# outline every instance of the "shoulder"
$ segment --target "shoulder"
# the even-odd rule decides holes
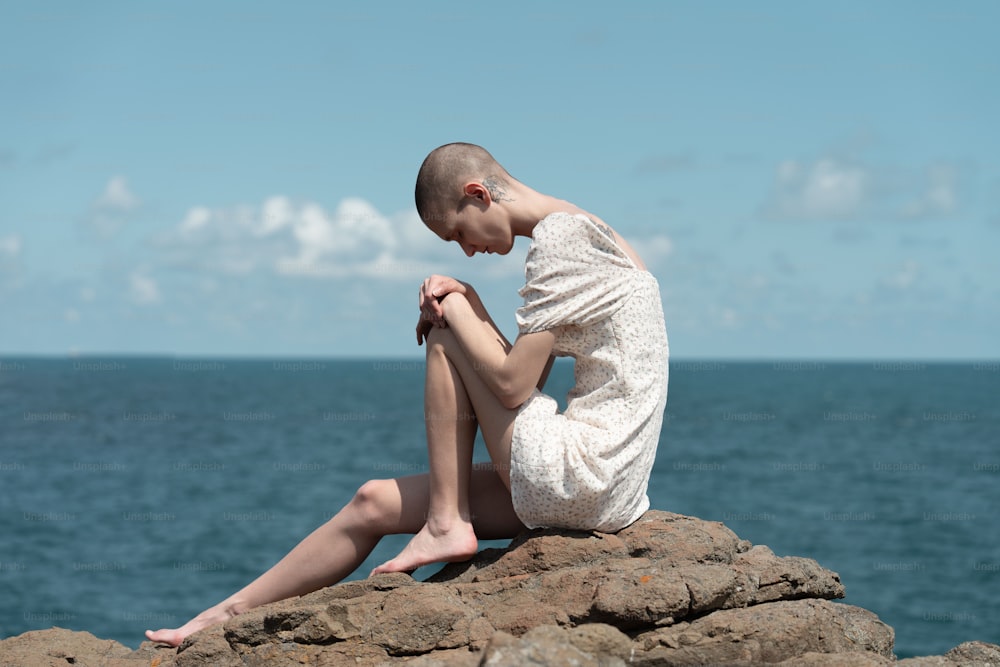
[[[622,249],[612,228],[599,219],[582,212],[556,212],[538,222],[533,232],[532,250],[538,245],[543,254],[554,253],[559,256],[571,257],[583,261],[605,263],[609,258],[628,258]],[[613,259],[612,263],[617,263],[617,259]]]
[[[583,214],[564,212],[555,212],[548,215],[537,223],[534,230],[533,237],[537,237],[539,233],[544,236],[562,236],[578,234],[589,226],[593,225],[592,221]]]
[[[564,212],[557,212],[548,215],[536,224],[532,234],[532,246],[540,246],[547,249],[567,251],[577,246],[589,244],[589,238],[594,225],[586,216]]]

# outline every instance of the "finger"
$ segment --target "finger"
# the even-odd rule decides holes
[[[427,284],[427,280],[422,281],[418,289],[418,300],[422,305]]]
[[[422,312],[421,315],[427,322],[432,323],[443,319],[443,312],[440,308],[436,308],[429,304]]]
[[[434,319],[438,319],[443,316],[443,310],[437,298],[431,297],[426,300],[422,309],[421,309],[427,319],[433,320]]]
[[[442,292],[438,286],[428,279],[423,291],[423,310],[437,314],[440,309],[438,302],[438,299]]]
[[[426,301],[429,287],[429,278],[423,281],[418,291],[418,308],[423,309]]]

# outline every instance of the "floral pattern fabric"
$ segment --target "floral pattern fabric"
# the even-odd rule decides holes
[[[556,337],[553,354],[575,358],[575,385],[567,397],[567,410],[559,414],[556,399],[537,390],[520,408],[514,423],[511,454],[511,489],[515,512],[528,527],[556,527],[616,531],[630,524],[649,508],[647,488],[660,433],[667,394],[668,370],[668,344],[658,284],[652,273],[639,269],[615,241],[612,232],[583,215],[553,213],[537,223],[526,259],[524,287],[519,291],[525,303],[516,313],[520,334],[552,329]]]

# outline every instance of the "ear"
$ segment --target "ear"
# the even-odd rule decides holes
[[[463,193],[467,198],[471,198],[479,201],[487,205],[491,203],[490,193],[482,183],[474,181],[470,181],[463,186]]]

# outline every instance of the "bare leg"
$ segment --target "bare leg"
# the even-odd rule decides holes
[[[510,442],[516,411],[505,408],[478,375],[455,336],[447,329],[434,329],[429,337],[425,408],[431,474],[388,480],[372,480],[361,487],[351,502],[332,519],[309,535],[278,563],[246,587],[177,629],[145,633],[150,640],[177,646],[191,633],[228,619],[258,605],[308,593],[341,580],[357,568],[385,534],[417,533],[401,554],[372,572],[408,571],[433,562],[464,560],[475,554],[478,536],[490,540],[515,536],[523,527],[512,508],[509,487]],[[488,469],[471,466],[476,426],[481,428],[494,465]],[[509,351],[510,347],[479,303],[468,306],[482,322],[483,333]]]
[[[362,486],[351,501],[335,516],[308,536],[280,561],[250,584],[220,603],[206,610],[180,628],[145,632],[146,636],[155,642],[177,646],[189,635],[199,630],[225,621],[256,606],[308,593],[337,582],[355,570],[385,534],[417,533],[424,524],[429,504],[429,475],[417,475],[390,480],[372,480]],[[513,511],[507,487],[491,467],[477,466],[472,471],[471,511],[476,532],[485,539],[500,539],[514,537],[523,527]]]
[[[469,480],[476,425],[481,427],[497,472],[509,490],[509,470],[511,434],[516,411],[505,408],[478,375],[455,336],[447,329],[433,329],[428,338],[425,414],[430,468],[429,506],[425,524],[398,556],[376,568],[373,573],[409,571],[433,562],[466,560],[476,553],[478,542],[469,510]],[[497,344],[510,347],[482,311],[476,311],[483,321],[483,335],[497,339]]]

